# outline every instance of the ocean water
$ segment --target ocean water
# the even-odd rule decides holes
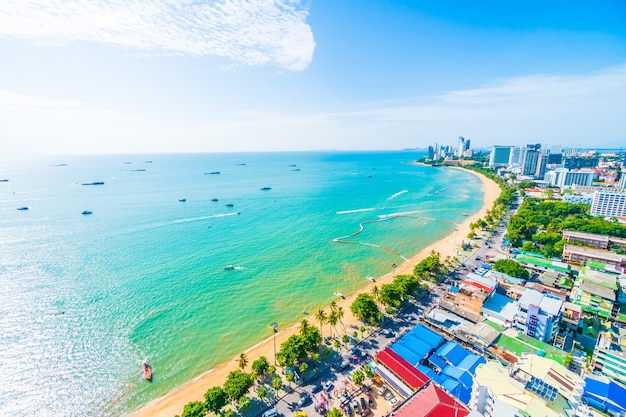
[[[160,396],[271,335],[266,328],[273,321],[286,328],[332,301],[334,290],[347,294],[367,285],[366,275],[381,276],[431,243],[451,232],[464,216],[481,208],[483,195],[479,179],[461,170],[426,167],[406,163],[424,155],[406,151],[349,153],[339,152],[56,157],[0,160],[0,190],[0,415],[77,416],[120,416]],[[154,382],[144,381],[140,363],[147,358],[154,367]],[[103,180],[104,185],[80,185]],[[355,244],[337,243],[338,237]],[[235,270],[225,270],[224,265],[235,265]]]

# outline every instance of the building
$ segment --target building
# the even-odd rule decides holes
[[[404,404],[394,412],[394,416],[399,417],[466,417],[470,412],[467,407],[458,401],[435,383],[431,383],[425,388]]]
[[[600,332],[598,338],[593,354],[593,358],[592,365],[595,370],[623,384],[626,384],[626,348],[626,329],[619,327],[613,326],[605,331]]]
[[[610,318],[616,303],[620,286],[615,275],[593,270],[587,267],[583,267],[577,279],[572,297],[574,304],[578,305],[586,312],[604,318]]]
[[[599,411],[601,415],[616,416],[622,416],[626,415],[626,387],[604,376],[588,375],[585,379],[585,386],[583,396],[583,402],[588,408]]]
[[[494,145],[491,152],[489,162],[489,166],[495,168],[509,165],[509,161],[511,156],[511,152],[513,148],[512,146],[506,146]]]
[[[609,265],[620,267],[626,267],[626,256],[620,255],[609,251],[589,248],[566,244],[564,246],[562,258],[565,262],[583,265],[588,261],[597,261]]]
[[[584,381],[575,374],[552,360],[534,355],[528,355],[521,358],[511,370],[496,361],[490,361],[483,365],[479,366],[476,372],[469,408],[481,411],[487,417],[499,417],[503,415],[495,410],[496,400],[499,400],[516,412],[524,416],[559,417],[566,416],[571,417],[575,416],[584,387]]]
[[[536,179],[544,179],[545,174],[546,172],[549,155],[545,153],[539,153],[538,158],[536,170],[534,175]]]
[[[565,168],[558,168],[545,173],[545,179],[550,185],[554,185],[562,188],[576,184],[576,185],[587,186],[592,186],[593,182],[597,177],[597,175],[595,171],[588,169],[582,169],[577,171],[573,171]]]
[[[622,175],[619,182],[618,187],[622,189],[625,189],[626,187],[626,173],[622,173]]]
[[[592,247],[598,249],[608,249],[609,243],[609,236],[607,235],[593,234],[591,233],[563,230],[562,233],[563,240],[571,244],[578,245],[583,245]]]
[[[615,217],[617,218],[626,216],[626,192],[617,190],[613,191],[603,190],[599,190],[595,192],[592,203],[590,215],[594,216]]]
[[[521,175],[533,176],[536,174],[538,161],[539,157],[539,151],[531,148],[527,148],[524,154],[524,158],[521,165],[522,170]]]
[[[518,301],[519,308],[514,318],[515,327],[526,335],[534,338],[543,342],[550,342],[554,337],[557,331],[560,320],[563,301],[552,296],[543,294],[533,289],[527,289]]]
[[[433,160],[435,157],[435,148],[434,150],[433,146],[428,146],[427,154],[427,158]]]
[[[511,150],[508,165],[519,165],[521,164],[520,159],[520,147],[513,147]]]
[[[413,366],[417,366],[421,360],[435,352],[445,339],[444,337],[420,323],[395,342],[390,348]]]
[[[574,330],[578,329],[580,322],[582,318],[582,307],[571,302],[564,302],[562,309],[562,313],[561,322],[567,327]]]
[[[466,309],[475,313],[480,314],[482,309],[483,304],[488,297],[492,294],[497,286],[497,281],[471,273],[459,284],[458,291],[452,293],[454,296],[454,303],[458,306]]]
[[[455,155],[461,159],[464,155],[466,151],[470,150],[470,141],[468,138],[467,141],[464,137],[460,136],[459,135],[458,144]]]
[[[506,327],[510,327],[513,325],[514,319],[519,309],[518,302],[501,294],[496,293],[483,304],[482,313],[486,318],[496,323]]]
[[[429,381],[428,377],[401,357],[390,348],[384,348],[375,358],[375,371],[378,376],[400,396],[405,399],[411,396],[414,392],[419,390],[425,386]]]
[[[566,159],[564,164],[565,168],[571,169],[590,168],[597,167],[599,160],[598,156],[592,157],[571,156]]]

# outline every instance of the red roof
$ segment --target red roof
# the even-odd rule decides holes
[[[409,363],[390,348],[386,348],[377,355],[376,359],[406,383],[410,387],[417,390],[423,387],[430,379],[423,373]]]
[[[469,411],[462,403],[458,401],[437,385],[432,383],[427,387],[416,395],[407,403],[395,412],[395,417],[464,417],[468,415]]]
[[[493,287],[488,286],[482,283],[469,279],[466,279],[461,283],[473,286],[485,292],[490,293],[493,291]]]

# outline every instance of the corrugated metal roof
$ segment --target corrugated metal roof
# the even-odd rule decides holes
[[[430,379],[420,371],[405,360],[390,348],[386,348],[377,355],[376,359],[400,378],[409,386],[414,389],[417,390],[423,387]]]
[[[469,414],[469,410],[461,403],[455,399],[439,386],[433,383],[424,389],[403,406],[395,412],[395,417],[465,417]]]

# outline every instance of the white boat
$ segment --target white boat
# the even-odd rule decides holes
[[[235,268],[235,266],[233,265],[227,265],[223,268],[226,270],[234,270]]]
[[[367,279],[373,282],[376,282],[376,279],[374,277],[370,276],[366,276]]]
[[[341,299],[345,299],[345,297],[342,293],[338,292],[334,292],[334,294],[338,297],[343,298]]]

